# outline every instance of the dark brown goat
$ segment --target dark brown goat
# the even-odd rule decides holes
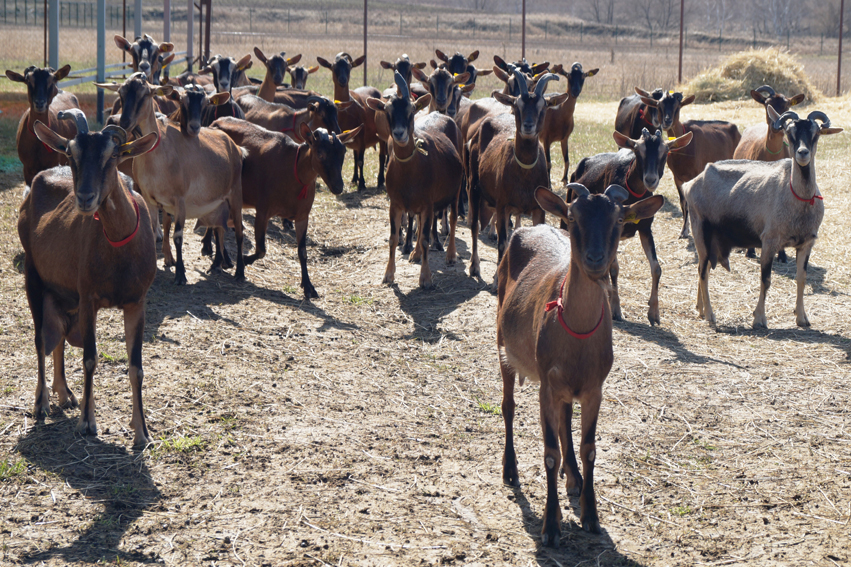
[[[64,154],[56,152],[39,140],[34,131],[34,125],[38,120],[64,137],[72,139],[76,132],[73,121],[58,121],[57,114],[61,111],[80,107],[75,95],[60,90],[57,83],[69,74],[71,69],[70,65],[66,65],[57,71],[51,68],[41,69],[31,65],[22,74],[6,69],[6,75],[10,80],[26,84],[29,107],[22,115],[16,132],[16,142],[19,158],[23,166],[24,180],[29,187],[37,173],[68,162]]]
[[[311,129],[324,128],[330,132],[337,134],[341,132],[338,120],[338,109],[346,109],[354,102],[350,101],[335,103],[324,97],[314,96],[309,97],[307,108],[296,110],[282,104],[270,103],[256,96],[249,95],[238,98],[238,103],[244,112],[246,120],[269,130],[286,134],[299,144],[304,141],[299,135],[301,123],[307,123]]]
[[[312,74],[319,70],[319,65],[308,67],[299,65],[288,69],[288,72],[291,77],[291,88],[299,90],[306,90],[306,82],[310,74]]]
[[[307,299],[319,297],[308,276],[306,238],[309,216],[315,196],[317,177],[321,178],[333,194],[343,193],[344,185],[341,172],[345,154],[345,145],[357,136],[360,128],[338,135],[320,129],[313,131],[302,122],[299,132],[305,143],[299,145],[286,136],[240,120],[226,118],[215,121],[213,128],[223,131],[239,146],[248,149],[242,172],[243,208],[255,208],[255,226],[256,252],[244,258],[247,265],[264,257],[266,253],[266,233],[269,221],[276,216],[292,221],[295,227],[298,255],[301,268],[301,286]]]
[[[384,112],[390,125],[392,150],[387,172],[387,192],[390,203],[390,255],[382,283],[393,284],[395,276],[395,256],[403,213],[418,215],[417,249],[410,257],[411,261],[421,260],[419,286],[428,289],[434,288],[428,259],[428,252],[435,211],[450,206],[450,232],[446,247],[446,263],[450,264],[456,261],[455,236],[458,196],[463,178],[463,166],[457,149],[460,144],[460,133],[454,121],[444,115],[433,112],[415,120],[416,113],[430,103],[431,94],[422,95],[414,102],[402,76],[397,72],[395,76],[398,92],[385,102],[377,98],[369,98],[366,103],[377,112]]]
[[[18,233],[25,253],[24,270],[26,293],[33,319],[38,372],[33,415],[40,422],[49,411],[50,394],[45,381],[45,355],[52,352],[54,367],[53,391],[57,393],[60,406],[77,407],[77,399],[67,385],[64,368],[65,342],[83,349],[84,382],[81,413],[76,429],[81,434],[97,435],[93,387],[93,378],[97,363],[96,321],[99,309],[110,307],[122,308],[133,406],[130,425],[134,432],[134,446],[143,447],[151,440],[145,422],[142,398],[142,357],[146,294],[156,275],[156,250],[150,215],[144,199],[133,190],[133,180],[118,173],[117,163],[147,152],[157,144],[157,135],[147,135],[126,144],[126,132],[116,126],[106,126],[102,132],[89,133],[85,116],[79,108],[58,113],[57,120],[70,119],[76,123],[76,137],[65,138],[38,120],[33,127],[39,139],[69,160],[71,167],[45,171],[36,176],[30,192],[21,205],[18,222]]]
[[[251,62],[251,55],[247,54],[238,61],[231,57],[226,57],[219,55],[214,56],[200,72],[202,75],[211,74],[216,92],[220,93],[227,92],[231,98],[225,103],[209,107],[202,117],[202,126],[208,126],[217,118],[228,116],[244,119],[244,113],[232,96],[232,90],[240,76]]]
[[[237,88],[233,90],[233,95],[236,99],[245,94],[255,94],[261,98],[269,102],[276,102],[277,87],[282,86],[285,77],[290,65],[298,63],[301,59],[301,53],[290,58],[285,58],[285,52],[281,52],[268,58],[258,47],[254,47],[254,53],[257,58],[266,67],[266,72],[262,83],[259,88],[251,86]]]
[[[155,84],[159,84],[163,65],[170,63],[172,59],[162,59],[160,55],[172,53],[175,46],[169,42],[157,43],[148,33],[136,38],[133,43],[117,33],[114,37],[114,42],[118,48],[130,54],[132,61],[132,71],[144,73],[148,81]]]
[[[732,158],[741,136],[736,125],[729,122],[713,120],[709,121],[695,120],[680,121],[680,111],[682,107],[692,103],[695,98],[694,94],[684,99],[682,93],[665,92],[660,100],[643,96],[640,101],[649,106],[655,106],[659,114],[658,119],[662,130],[670,136],[680,137],[689,132],[693,132],[693,140],[686,150],[669,155],[668,166],[673,176],[680,199],[681,208],[683,215],[683,226],[680,238],[688,238],[688,210],[682,187],[683,183],[693,179],[703,171],[707,164]]]
[[[334,88],[334,100],[342,102],[351,101],[355,103],[338,114],[338,120],[343,130],[352,130],[360,125],[365,126],[350,146],[354,155],[354,174],[351,183],[357,183],[359,191],[367,188],[363,172],[365,150],[378,144],[379,149],[379,162],[377,186],[382,187],[385,182],[385,162],[387,158],[387,140],[381,140],[376,129],[375,111],[367,105],[366,100],[371,97],[380,99],[381,93],[373,87],[362,87],[351,91],[348,87],[352,69],[361,65],[366,59],[365,55],[353,59],[348,53],[343,52],[336,54],[334,64],[321,57],[317,57],[318,63],[331,71]]]
[[[477,50],[465,56],[458,51],[450,57],[440,50],[435,49],[436,56],[442,61],[441,66],[454,75],[460,74],[465,72],[469,73],[468,83],[475,84],[478,77],[488,75],[492,73],[492,69],[477,69],[472,63],[479,57],[479,51]],[[432,68],[437,68],[438,64],[432,63]]]
[[[545,226],[517,229],[499,266],[497,326],[498,357],[503,384],[502,412],[505,425],[505,446],[503,460],[503,482],[515,487],[520,485],[513,435],[515,378],[519,375],[520,385],[527,378],[540,383],[540,415],[544,441],[544,462],[547,480],[547,495],[542,532],[542,545],[559,547],[562,517],[558,494],[559,465],[563,464],[568,495],[580,495],[581,523],[586,532],[600,533],[593,477],[596,455],[596,429],[602,398],[602,387],[613,363],[612,320],[604,287],[599,283],[606,278],[617,251],[620,234],[626,222],[652,217],[664,202],[663,196],[654,196],[630,205],[623,205],[629,194],[620,186],[611,186],[601,195],[591,195],[582,185],[570,184],[577,197],[570,205],[544,187],[540,187],[533,193],[541,207],[561,220],[568,232]],[[574,400],[581,404],[581,431],[579,453],[584,469],[580,474],[574,449],[571,427]]]
[[[544,222],[544,213],[534,198],[534,188],[548,185],[548,178],[545,157],[539,138],[547,108],[563,103],[569,95],[565,92],[545,100],[544,93],[549,80],[559,80],[556,75],[549,73],[540,78],[534,91],[529,93],[525,76],[516,68],[514,72],[521,94],[516,97],[496,92],[492,94],[497,101],[511,108],[513,114],[487,117],[472,137],[466,150],[469,202],[470,209],[469,224],[471,228],[473,249],[470,264],[470,276],[480,276],[478,245],[479,218],[482,201],[495,208],[495,220],[498,237],[498,256],[501,261],[507,241],[506,228],[508,214],[513,211],[531,215],[534,225]]]
[[[675,140],[666,141],[659,129],[654,136],[645,128],[640,138],[633,140],[618,132],[614,132],[614,139],[622,151],[615,153],[604,153],[582,159],[570,180],[586,187],[591,193],[600,194],[610,185],[619,185],[627,189],[629,197],[623,204],[630,204],[652,196],[663,174],[670,151],[675,151],[688,145],[692,138],[691,132]],[[658,261],[652,231],[653,216],[632,224],[625,225],[621,233],[621,239],[628,239],[638,234],[650,267],[652,282],[647,316],[651,325],[660,323],[658,296],[659,282],[662,270]],[[618,288],[619,263],[616,255],[610,270],[612,288],[610,294],[610,306],[614,320],[622,320]],[[569,191],[566,198],[572,199]]]
[[[654,131],[661,128],[656,107],[647,105],[642,102],[642,97],[646,97],[660,100],[665,92],[660,87],[649,93],[635,86],[635,94],[622,98],[619,104],[615,122],[615,130],[631,139],[639,139],[644,128]]]
[[[574,128],[574,114],[577,100],[581,93],[586,78],[596,75],[599,69],[592,69],[584,72],[581,63],[575,62],[568,73],[560,64],[553,67],[552,72],[564,76],[567,81],[566,91],[571,95],[565,102],[555,107],[549,107],[546,114],[543,129],[540,136],[541,141],[546,151],[547,167],[550,174],[552,165],[550,147],[555,141],[560,143],[565,166],[562,181],[566,185],[570,166],[568,146],[569,138]]]

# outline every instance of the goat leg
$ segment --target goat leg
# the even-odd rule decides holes
[[[185,204],[181,198],[178,207],[177,216],[175,220],[175,228],[173,238],[176,252],[175,273],[174,283],[177,285],[185,285],[187,281],[183,259],[182,249],[183,245],[183,231],[185,223]],[[164,239],[164,248],[166,241]]]
[[[173,256],[169,239],[173,217],[169,214],[165,213],[163,218],[162,229],[164,232],[164,236],[162,242],[162,250],[164,261],[164,267],[171,267],[175,265],[175,260]]]
[[[505,429],[505,445],[503,459],[503,483],[509,486],[519,487],[520,485],[516,454],[514,446],[514,437],[513,424],[516,406],[514,398],[515,378],[515,371],[509,367],[505,359],[504,348],[501,343],[501,326],[497,330],[498,335],[497,340],[500,355],[499,358],[500,368],[503,384],[503,398],[501,408]]]
[[[456,242],[456,232],[458,216],[458,194],[450,205],[449,218],[449,234],[446,243],[446,256],[445,258],[446,264],[450,265],[455,263],[457,259]]]
[[[224,262],[223,258],[224,240],[224,232],[223,228],[218,226],[212,228],[215,238],[215,253],[213,262],[208,272],[209,273],[220,272]]]
[[[364,171],[365,157],[365,150],[358,152],[356,166],[359,170],[358,191],[364,191],[366,188]]]
[[[213,256],[213,250],[212,243],[213,229],[210,227],[206,227],[205,233],[202,239],[202,245],[201,252],[202,256]]]
[[[688,206],[682,188],[682,182],[675,178],[675,183],[679,196],[683,218],[683,226],[679,238],[684,239],[688,238],[689,234],[688,211]]]
[[[568,138],[564,138],[561,142],[561,146],[564,163],[564,173],[562,179],[562,183],[567,186],[568,180],[568,174],[570,167],[569,151],[568,142]]]
[[[97,364],[96,323],[96,313],[94,305],[81,301],[79,309],[79,322],[83,343],[84,383],[81,405],[81,414],[76,429],[77,433],[84,435],[97,435],[97,429],[94,410],[93,377]]]
[[[236,268],[234,277],[237,282],[245,281],[245,260],[243,252],[244,236],[244,227],[242,221],[242,190],[240,185],[239,191],[234,193],[230,202],[230,218],[234,227],[236,242]]]
[[[382,283],[387,284],[393,284],[395,276],[395,254],[399,239],[398,233],[402,215],[402,211],[391,204],[389,213],[390,217],[390,231],[389,254],[389,258],[384,277]]]
[[[814,240],[808,243],[796,250],[796,277],[797,289],[795,313],[796,317],[796,324],[801,327],[809,327],[810,325],[808,318],[805,311],[803,299],[804,290],[806,285],[808,264],[811,250],[814,244]]]
[[[569,496],[580,496],[583,484],[583,479],[578,467],[572,435],[573,402],[567,402],[562,404],[562,418],[559,430],[559,434],[563,455],[563,464],[562,472],[566,474],[566,488]]]
[[[431,235],[434,240],[434,250],[442,252],[445,251],[440,241],[438,229],[438,224],[439,220],[443,220],[444,228],[447,229],[446,232],[448,232],[448,223],[444,220],[447,212],[447,209],[444,208],[439,214],[433,214],[433,221],[431,229]]]
[[[228,252],[225,244],[227,229],[223,227],[219,227],[217,230],[217,245],[220,246],[222,257],[222,269],[231,269],[234,265],[232,260]]]
[[[651,293],[648,305],[648,319],[651,325],[660,324],[660,316],[658,300],[658,294],[659,286],[662,270],[657,258],[654,240],[649,225],[645,228],[639,228],[639,237],[650,267],[652,282]],[[644,223],[651,219],[647,219],[639,222]]]
[[[126,347],[128,358],[128,374],[131,386],[132,400],[132,415],[130,426],[134,432],[134,447],[140,449],[149,443],[151,439],[146,424],[142,396],[142,390],[144,375],[142,367],[142,354],[145,320],[145,303],[144,298],[138,303],[134,303],[123,306]]]
[[[754,313],[753,328],[767,328],[767,320],[765,312],[765,301],[767,293],[771,283],[771,272],[773,264],[774,255],[777,249],[772,243],[764,241],[761,256],[761,280],[760,293],[758,303]]]
[[[595,441],[597,421],[602,398],[602,390],[600,389],[590,394],[581,404],[581,427],[582,435],[580,449],[580,455],[583,466],[583,475],[584,479],[580,499],[580,505],[581,513],[580,520],[584,530],[596,534],[601,533],[593,484],[593,475],[596,456],[596,448]]]
[[[468,221],[471,232],[472,248],[469,270],[470,277],[481,277],[480,266],[480,262],[478,252],[478,240],[480,217],[480,191],[473,184],[468,182],[469,197],[468,201],[469,207],[469,217]]]
[[[385,164],[388,160],[388,147],[386,142],[379,142],[379,167],[377,181],[377,187],[380,188],[385,185]]]
[[[407,232],[405,238],[402,254],[409,254],[409,260],[413,262],[417,260],[411,255],[414,250],[413,244],[414,226],[415,215],[404,213],[402,219],[407,218]],[[401,235],[401,222],[400,224],[400,237]]]
[[[25,288],[34,324],[34,340],[37,357],[38,372],[33,417],[38,421],[42,421],[49,412],[49,392],[46,387],[45,372],[45,355],[43,330],[45,295],[42,281],[29,254],[25,258]]]
[[[77,407],[78,403],[74,395],[69,388],[66,380],[64,360],[64,350],[66,339],[69,329],[69,322],[67,316],[60,306],[59,307],[51,294],[44,295],[41,332],[42,342],[42,353],[52,352],[53,364],[53,378],[52,391],[58,395],[58,406],[63,407]]]
[[[496,212],[494,217],[496,222],[498,241],[498,258],[497,267],[502,260],[507,244],[507,221],[506,214],[507,212],[504,206],[497,205]],[[499,270],[495,271],[493,287],[494,290],[498,289]]]
[[[558,439],[559,421],[558,411],[553,406],[555,402],[549,392],[542,388],[539,395],[540,401],[540,416],[544,439],[544,461],[547,480],[547,494],[542,531],[542,545],[552,547],[558,547],[560,543],[562,515],[559,503],[558,490],[558,472],[561,458]]]
[[[352,149],[353,157],[353,177],[351,182],[353,185],[357,184],[359,179],[358,174],[358,161],[359,151]]]
[[[418,239],[417,248],[421,254],[421,268],[419,280],[419,285],[424,289],[431,290],[435,287],[432,281],[432,276],[428,258],[431,232],[434,220],[434,213],[433,208],[429,207],[419,215]]]
[[[306,238],[308,223],[308,216],[303,219],[295,222],[297,245],[297,249],[298,257],[301,269],[301,287],[303,288],[305,299],[309,299],[318,298],[319,296],[309,278],[307,266],[307,261]]]
[[[268,226],[269,218],[265,210],[256,212],[254,228],[255,230],[255,252],[245,257],[245,264],[249,265],[266,256],[266,233]]]
[[[54,377],[53,381],[52,390],[58,395],[58,406],[65,408],[74,408],[78,406],[78,402],[75,396],[68,386],[66,380],[64,360],[65,341],[63,337],[53,350]]]

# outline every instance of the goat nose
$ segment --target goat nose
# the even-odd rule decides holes
[[[77,194],[76,198],[77,202],[77,206],[79,210],[84,211],[91,211],[95,203],[96,197],[95,192],[90,194]]]
[[[586,254],[586,261],[590,264],[601,264],[604,258],[604,255],[602,251],[588,251]]]

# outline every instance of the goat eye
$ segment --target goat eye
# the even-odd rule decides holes
[[[573,216],[574,215],[568,215],[567,220],[569,223],[573,223],[575,220]]]
[[[624,223],[624,219],[623,217],[619,217],[618,220],[618,224],[622,224]]]

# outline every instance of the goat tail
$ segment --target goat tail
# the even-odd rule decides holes
[[[25,185],[25,186],[22,197],[22,201],[26,200],[29,195],[30,195],[31,189],[30,185]]]
[[[247,147],[239,146],[238,147],[241,155],[243,159],[244,159],[248,158],[249,154],[249,150]]]

